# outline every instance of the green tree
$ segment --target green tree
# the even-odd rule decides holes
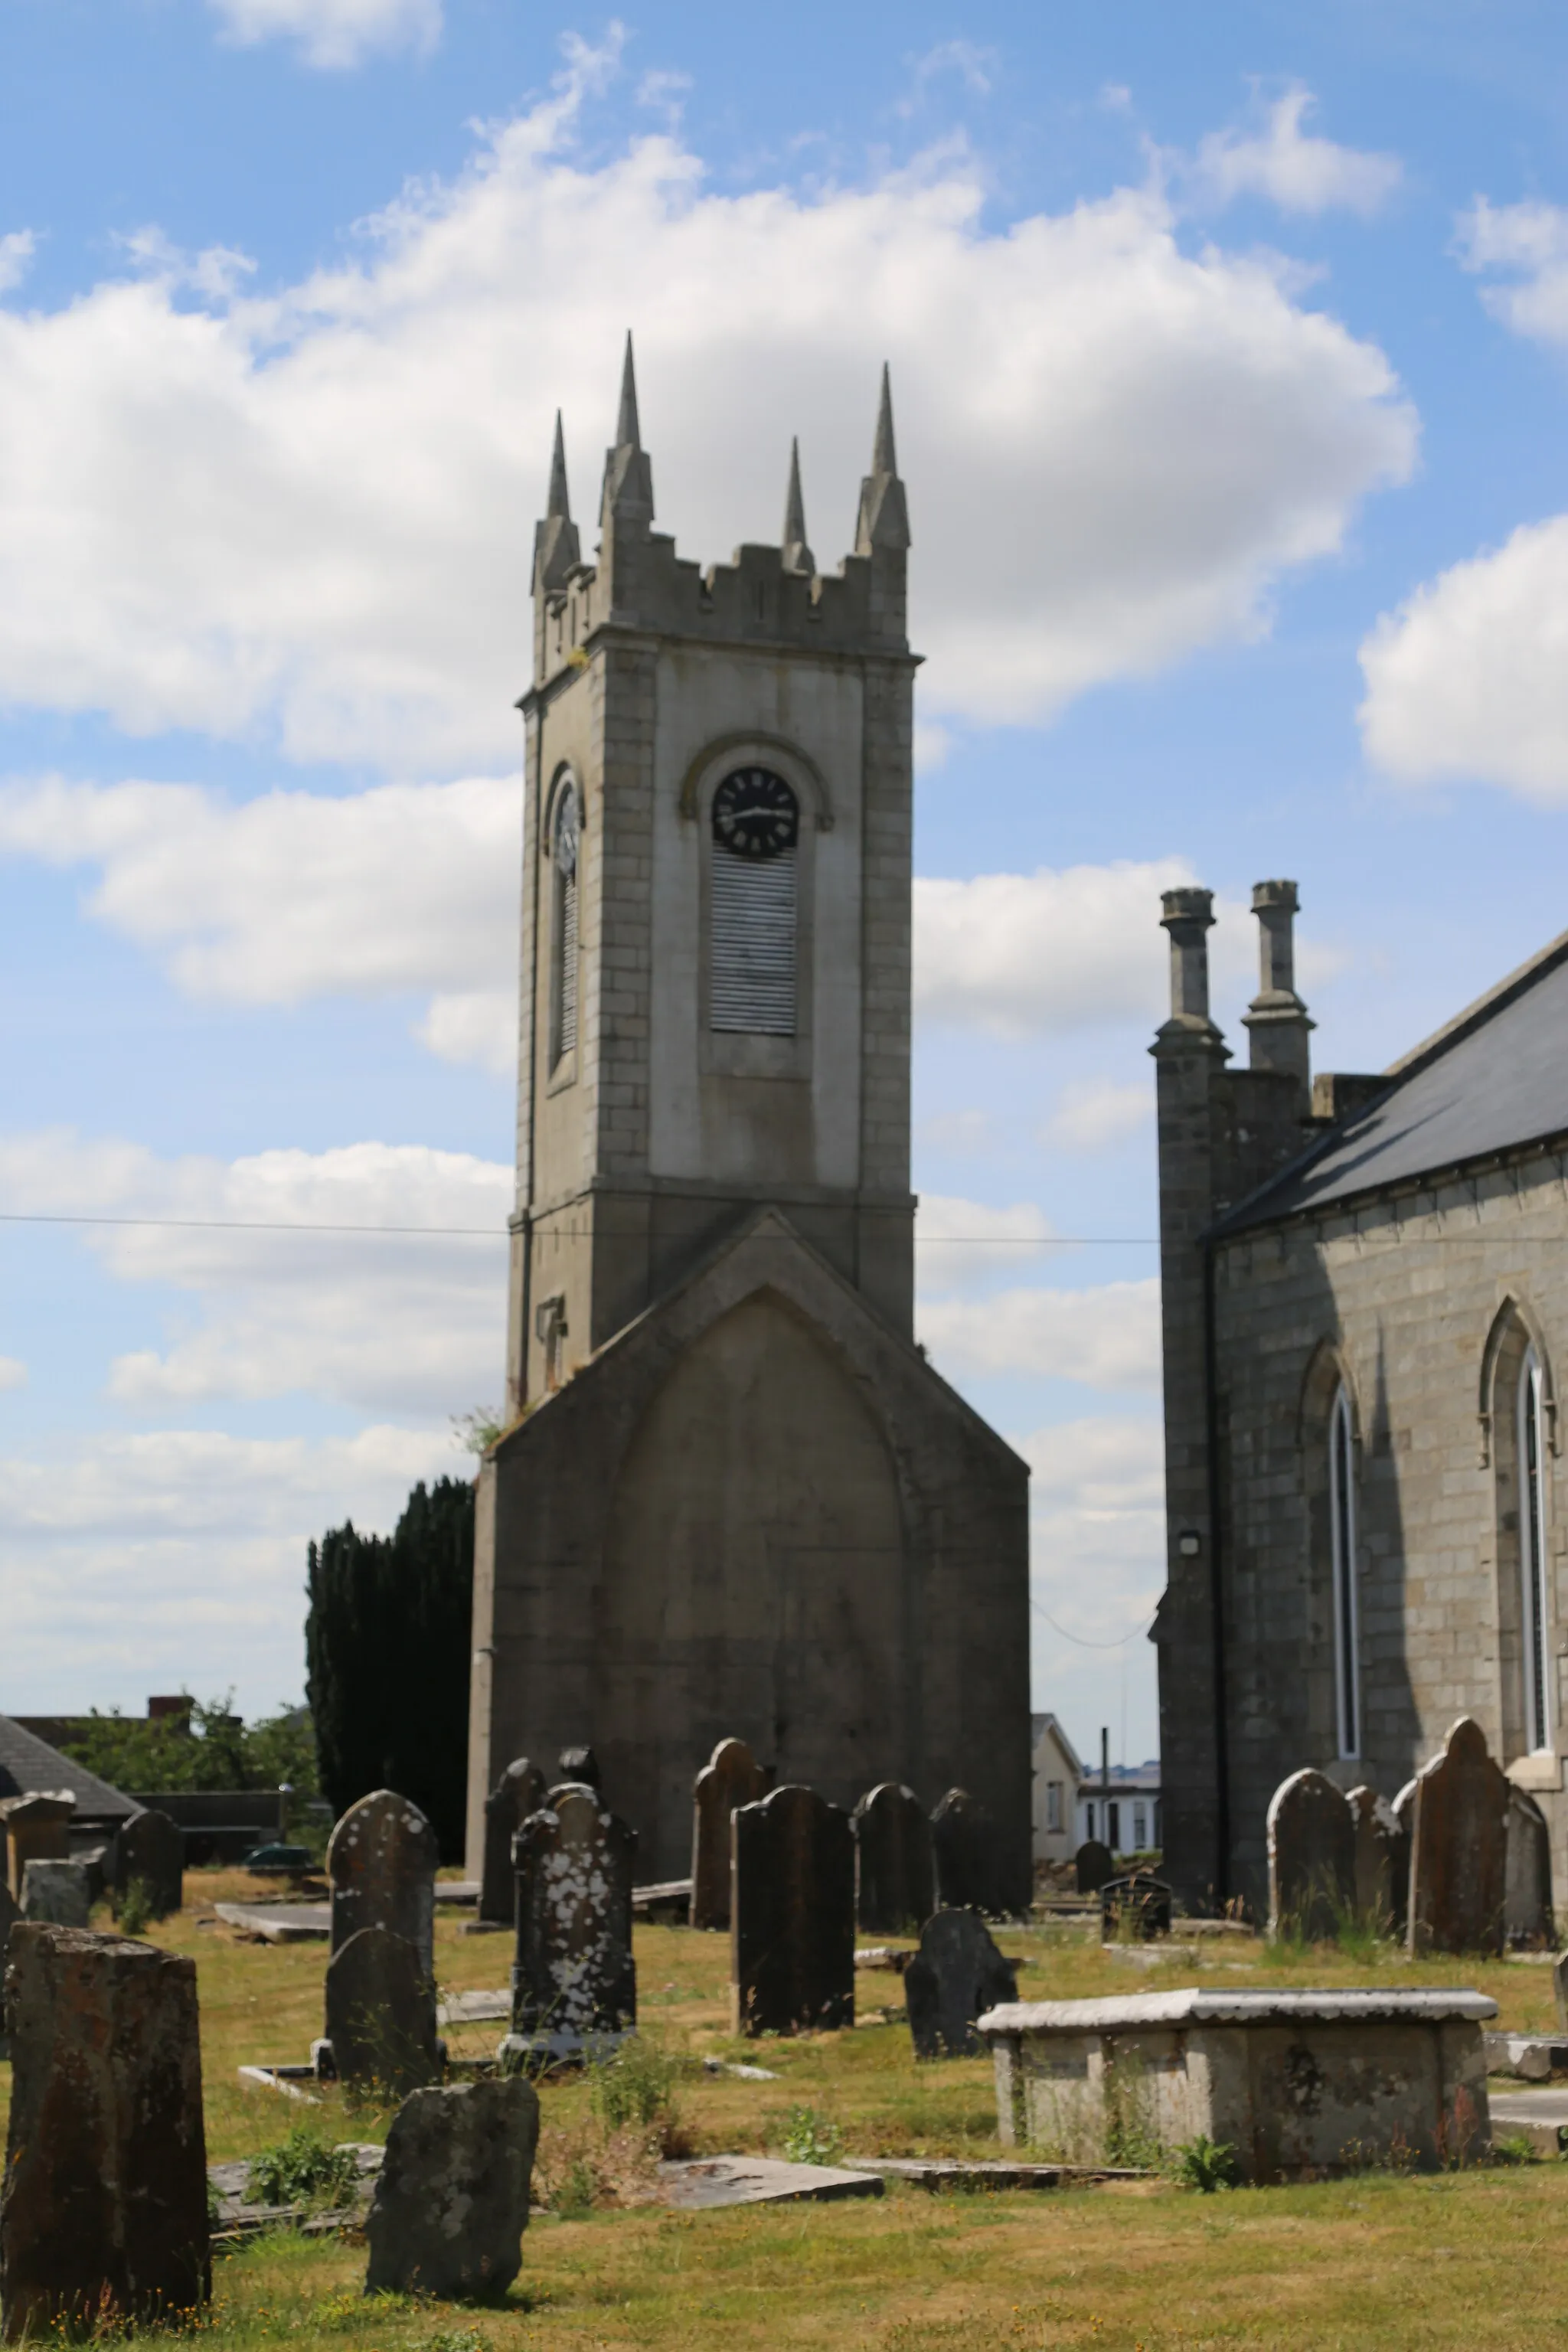
[[[88,1717],[61,1751],[121,1790],[142,1792],[274,1788],[287,1780],[302,1798],[317,1794],[314,1738],[309,1716],[303,1709],[287,1709],[247,1726],[232,1712],[232,1694],[222,1699],[193,1702],[189,1717],[127,1718],[117,1711]]]
[[[391,1788],[413,1800],[433,1822],[445,1859],[459,1859],[463,1846],[471,1634],[474,1494],[468,1482],[445,1479],[415,1488],[391,1538],[362,1535],[347,1522],[309,1550],[308,1685],[323,1791],[338,1813],[376,1787]]]

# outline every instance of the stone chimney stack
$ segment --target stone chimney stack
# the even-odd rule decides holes
[[[1171,940],[1171,1019],[1160,1034],[1163,1038],[1183,1032],[1207,1038],[1219,1036],[1210,1018],[1206,933],[1214,925],[1212,891],[1190,886],[1163,892],[1162,922]]]
[[[1250,1038],[1250,1067],[1281,1073],[1295,1078],[1301,1092],[1303,1116],[1310,1088],[1309,1034],[1314,1025],[1294,986],[1293,928],[1299,902],[1297,884],[1292,879],[1260,880],[1253,889],[1253,909],[1259,922],[1260,989],[1243,1018]]]

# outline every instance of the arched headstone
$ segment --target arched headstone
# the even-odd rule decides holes
[[[1354,1839],[1354,1908],[1359,1921],[1384,1936],[1393,1932],[1395,1916],[1403,1912],[1404,1897],[1400,1888],[1401,1874],[1407,1874],[1408,1860],[1406,1837],[1389,1801],[1367,1785],[1360,1785],[1350,1791],[1346,1801],[1351,1811]]]
[[[331,2053],[331,2069],[342,2082],[374,2088],[386,2099],[402,2099],[412,2090],[436,2081],[440,2070],[437,2043],[437,1991],[412,1941],[378,1924],[357,1931],[329,1959],[324,1986],[325,2042]]]
[[[1332,1940],[1355,1906],[1356,1822],[1345,1794],[1322,1773],[1308,1768],[1288,1777],[1276,1790],[1267,1814],[1270,1937],[1291,1933],[1308,1941]]]
[[[971,1908],[993,1915],[1005,1908],[997,1886],[995,1825],[987,1808],[963,1788],[948,1790],[933,1811],[931,1823],[934,1864],[935,1900],[942,1908]]]
[[[850,2026],[854,2019],[854,1841],[847,1814],[805,1787],[787,1784],[732,1816],[731,1971],[734,2031],[749,2035]]]
[[[933,1913],[934,1878],[931,1826],[918,1798],[908,1787],[889,1781],[879,1784],[860,1800],[851,1819],[856,1841],[856,1903],[858,1926],[862,1932],[873,1934],[916,1933]]]
[[[552,1792],[549,1803],[524,1821],[514,1840],[517,1937],[513,1979],[512,2037],[567,2046],[595,2036],[628,2031],[637,2021],[636,1971],[632,1950],[632,1900],[637,1833],[602,1804],[587,1784],[569,1784]]]
[[[1075,1855],[1075,1890],[1080,1895],[1098,1894],[1116,1873],[1114,1858],[1108,1847],[1100,1840],[1089,1839],[1079,1845]]]
[[[545,1802],[546,1789],[543,1772],[526,1757],[510,1762],[485,1802],[485,1837],[479,1917],[496,1924],[513,1925],[515,1906],[515,1881],[511,1854],[512,1841],[522,1822]]]
[[[359,1930],[377,1925],[405,1937],[416,1947],[426,1978],[433,1979],[434,1882],[439,1857],[435,1832],[420,1810],[406,1798],[382,1789],[360,1800],[338,1820],[327,1850],[326,1867],[331,1891],[331,1950],[335,1954]]]
[[[731,1814],[739,1807],[759,1801],[766,1792],[767,1776],[744,1741],[733,1737],[719,1741],[708,1764],[697,1774],[693,1793],[692,1880],[689,1921],[693,1929],[727,1929],[731,1922]]]
[[[1508,1943],[1515,1948],[1545,1948],[1554,1934],[1549,1828],[1539,1806],[1525,1790],[1511,1786],[1507,1814],[1505,1882],[1505,1932]]]
[[[561,1785],[585,1785],[597,1791],[602,1790],[601,1769],[593,1747],[585,1745],[577,1745],[563,1748],[558,1759],[558,1769]]]
[[[142,1809],[121,1824],[113,1851],[113,1885],[116,1908],[133,1881],[139,1881],[146,1891],[152,1917],[160,1918],[178,1912],[183,1906],[184,1832],[167,1814],[157,1809]]]
[[[1404,1940],[1408,1933],[1410,1879],[1415,1783],[1413,1779],[1405,1784],[1392,1802],[1400,1842],[1396,1849],[1394,1893],[1393,1932],[1396,1938]]]
[[[983,2047],[973,2029],[975,2019],[992,2008],[1017,1998],[1014,1965],[1003,1957],[979,1916],[971,1910],[939,1910],[923,1926],[919,1950],[903,1971],[907,2008],[915,2054],[919,2059],[974,2054]]]
[[[1460,1717],[1450,1729],[1443,1752],[1416,1774],[1413,1808],[1408,1944],[1411,1951],[1500,1951],[1503,1946],[1509,1781],[1489,1752],[1484,1733],[1472,1717]]]

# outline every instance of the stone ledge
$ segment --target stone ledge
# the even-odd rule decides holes
[[[1050,2031],[1089,2032],[1213,2022],[1243,2025],[1289,2024],[1314,2020],[1333,2021],[1381,2018],[1413,2022],[1440,2022],[1449,2020],[1480,2021],[1497,2016],[1499,2005],[1491,1997],[1471,1990],[1349,1989],[1280,1992],[1208,1990],[1194,1988],[1165,1992],[1075,2000],[1005,2003],[990,2010],[977,2021],[980,2032],[997,2035]]]

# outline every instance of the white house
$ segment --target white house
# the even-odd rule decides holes
[[[1076,1843],[1096,1838],[1116,1854],[1158,1851],[1163,1845],[1160,1760],[1154,1758],[1138,1766],[1110,1766],[1108,1792],[1100,1773],[1080,1773],[1076,1790]]]
[[[1075,1828],[1076,1800],[1085,1769],[1058,1717],[1048,1712],[1032,1716],[1032,1799],[1033,1853],[1036,1864],[1070,1862],[1079,1840]]]

